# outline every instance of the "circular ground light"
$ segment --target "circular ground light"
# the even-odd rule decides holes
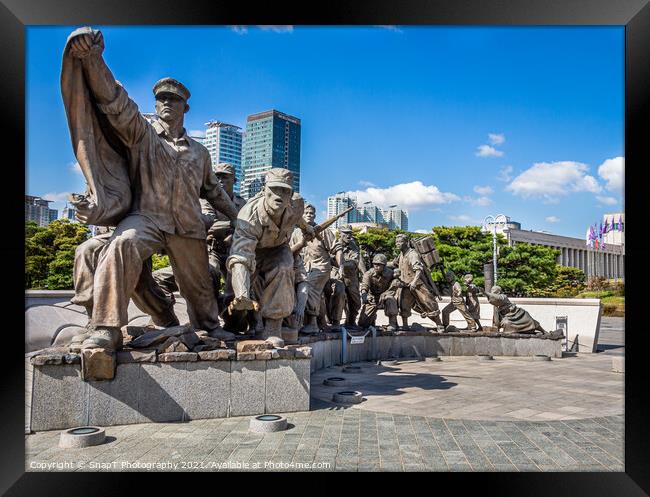
[[[343,392],[338,392],[333,395],[333,401],[337,403],[352,404],[357,404],[361,403],[363,398],[361,392],[355,391],[341,391]]]
[[[85,426],[66,430],[60,433],[59,447],[64,448],[80,448],[98,445],[104,443],[105,439],[105,432],[104,428],[93,426]]]
[[[533,356],[533,360],[536,361],[549,361],[551,360],[550,356],[541,354],[537,354]]]
[[[287,419],[281,416],[268,414],[266,415],[262,415],[251,418],[249,425],[249,431],[260,433],[265,433],[282,431],[287,429]]]
[[[362,368],[359,366],[345,366],[344,368],[343,366],[342,372],[346,373],[350,373],[357,374],[362,372]]]
[[[483,362],[484,361],[490,361],[494,359],[492,355],[485,354],[481,354],[477,356],[479,361]]]
[[[329,377],[331,378],[326,378],[323,383],[324,385],[329,386],[344,386],[348,384],[347,380],[345,378],[339,377]]]

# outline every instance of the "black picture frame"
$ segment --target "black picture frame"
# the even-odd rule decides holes
[[[607,496],[641,496],[650,493],[649,429],[650,409],[647,384],[642,379],[648,336],[641,301],[649,250],[643,244],[641,217],[648,214],[642,203],[644,189],[643,170],[647,163],[647,134],[650,108],[650,7],[647,0],[459,0],[455,1],[381,0],[333,1],[317,5],[268,2],[227,2],[200,0],[189,2],[173,2],[169,0],[110,1],[98,0],[3,0],[0,4],[0,103],[6,175],[17,173],[4,192],[11,209],[6,215],[0,244],[3,266],[2,299],[7,349],[1,362],[7,369],[2,377],[0,409],[2,413],[2,449],[0,453],[0,491],[8,495],[111,495],[127,493],[134,481],[140,481],[145,475],[124,473],[114,474],[24,473],[24,359],[11,348],[15,335],[24,324],[22,285],[24,274],[19,262],[24,258],[24,225],[14,211],[23,200],[25,152],[25,85],[25,25],[183,24],[188,25],[226,24],[340,24],[393,25],[420,24],[443,25],[625,25],[625,157],[627,162],[625,188],[627,213],[625,281],[627,285],[625,415],[625,473],[495,473],[426,475],[422,482],[433,491],[443,491],[443,481],[455,485],[449,491],[458,494],[458,486],[471,482],[481,485],[482,490],[500,495]],[[163,483],[172,479],[157,475],[154,482]],[[188,492],[205,492],[197,486],[189,485]],[[224,490],[223,484],[213,480],[216,489]]]

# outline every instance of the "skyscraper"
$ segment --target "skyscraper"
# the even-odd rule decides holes
[[[242,179],[242,132],[240,127],[219,121],[211,121],[206,124],[207,128],[205,137],[201,143],[210,151],[211,160],[213,167],[223,162],[232,164],[235,169],[235,173],[237,181],[234,188],[236,193],[239,193]]]
[[[368,201],[358,206],[356,197],[344,192],[340,192],[332,196],[328,197],[328,206],[327,217],[330,218],[344,211],[351,206],[355,208],[336,221],[334,227],[339,228],[344,225],[349,224],[361,223],[365,225],[375,225],[392,229],[397,229],[408,231],[408,212],[404,210],[397,208],[397,205],[392,205],[387,209],[383,209]]]
[[[47,226],[52,221],[56,220],[58,216],[58,210],[48,208],[51,201],[45,200],[40,197],[25,195],[25,221],[34,221],[40,226]]]
[[[247,200],[263,189],[264,181],[264,176],[267,170],[274,167],[289,169],[293,174],[293,185],[294,191],[298,192],[300,183],[300,149],[301,121],[297,118],[272,109],[264,112],[248,116],[246,130],[243,141],[242,168],[243,177],[240,188],[240,195]]]
[[[356,199],[344,192],[340,192],[335,195],[328,197],[328,202],[327,217],[328,219],[337,215],[344,211],[350,207],[356,206]],[[339,228],[351,222],[356,222],[356,210],[352,210],[335,222],[334,227]]]
[[[388,225],[389,229],[399,229],[404,231],[408,231],[408,216],[407,212],[401,209],[398,209],[396,205],[392,205],[387,209],[382,210],[384,222]]]
[[[65,207],[63,208],[62,213],[61,219],[67,219],[71,222],[77,222],[75,215],[75,208],[72,206],[70,206],[66,203]]]

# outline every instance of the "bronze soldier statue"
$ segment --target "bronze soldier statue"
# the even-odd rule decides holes
[[[532,318],[528,312],[521,308],[510,302],[509,298],[503,293],[501,287],[495,285],[492,287],[491,292],[483,291],[488,300],[494,307],[493,323],[497,330],[501,330],[505,333],[524,333],[531,334],[539,331],[543,333],[547,333],[545,329],[536,320]]]
[[[348,225],[340,229],[340,238],[333,248],[337,270],[334,274],[334,279],[338,280],[344,284],[347,304],[346,305],[346,318],[345,325],[349,327],[356,327],[356,318],[361,306],[361,302],[359,284],[359,272],[365,274],[365,266],[362,259],[360,249],[353,236],[352,228]],[[336,283],[333,284],[332,291],[332,296],[334,296],[336,289]],[[341,316],[334,316],[334,320],[340,320]]]
[[[373,268],[364,273],[360,287],[362,305],[359,320],[359,327],[366,328],[375,324],[378,309],[383,309],[389,320],[387,331],[396,331],[398,326],[397,322],[398,308],[396,297],[396,287],[391,284],[393,281],[393,270],[387,267],[387,259],[385,255],[381,254],[376,254],[372,260]]]
[[[422,316],[432,319],[436,324],[439,331],[443,331],[444,327],[440,319],[440,312],[436,300],[442,300],[439,290],[433,281],[420,255],[411,245],[408,235],[399,233],[396,237],[396,246],[400,253],[392,265],[400,270],[401,279],[406,285],[400,290],[399,305],[403,323],[403,328],[409,329],[408,318],[411,314],[411,310],[415,308]]]
[[[238,215],[230,253],[226,263],[227,269],[231,272],[234,297],[228,308],[230,312],[246,310],[259,310],[264,321],[264,327],[261,338],[265,339],[277,347],[281,347],[285,344],[281,337],[282,320],[292,314],[295,304],[294,271],[294,256],[289,245],[289,240],[296,225],[302,228],[307,237],[312,237],[314,230],[303,220],[304,201],[292,188],[292,174],[289,170],[281,168],[272,168],[266,174],[264,190],[248,201],[240,211]]]
[[[333,250],[336,241],[334,233],[328,229],[324,229],[313,239],[305,244],[300,251],[307,272],[308,290],[309,294],[305,311],[306,322],[301,331],[307,334],[312,334],[320,331],[317,321],[319,314],[322,294],[325,286],[329,280],[332,267],[331,259],[333,255]],[[307,204],[304,209],[304,221],[313,227],[315,226],[316,209],[312,204]],[[303,243],[303,231],[297,227],[293,232],[290,244],[294,252],[299,244]]]
[[[237,210],[212,171],[209,154],[206,148],[188,136],[183,125],[184,115],[189,109],[190,92],[183,84],[172,78],[162,78],[152,87],[159,119],[152,124],[140,113],[137,106],[113,76],[102,56],[104,45],[102,34],[86,27],[71,34],[65,51],[62,73],[62,90],[76,156],[89,184],[89,198],[75,199],[73,204],[82,218],[93,224],[113,224],[117,227],[99,256],[94,274],[84,275],[93,279],[92,331],[81,347],[116,349],[121,343],[121,326],[127,324],[128,303],[138,284],[145,261],[163,248],[169,256],[181,291],[188,304],[188,314],[194,327],[219,333],[220,329],[218,306],[207,269],[208,255],[205,247],[206,231],[201,215],[199,197],[205,198],[233,221]],[[101,204],[94,176],[99,166],[112,167],[115,176],[120,178],[122,192],[128,192],[128,200],[113,196],[117,207],[97,223],[97,207]],[[84,123],[93,126],[91,131]]]
[[[462,288],[460,284],[456,279],[453,271],[446,271],[445,276],[448,283],[451,284],[451,302],[442,309],[442,321],[445,328],[449,325],[449,320],[450,314],[454,311],[459,311],[467,322],[468,326],[467,331],[474,331],[478,328],[476,322],[473,316],[469,313],[462,295]]]
[[[478,296],[481,290],[473,282],[473,275],[469,273],[464,275],[464,281],[467,286],[465,303],[466,303],[467,310],[473,317],[477,325],[479,331],[483,331],[480,321],[480,304]]]

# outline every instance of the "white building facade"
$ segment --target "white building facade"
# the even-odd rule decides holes
[[[350,207],[354,207],[354,209],[341,218],[337,220],[334,226],[337,228],[347,224],[370,227],[385,227],[389,229],[399,229],[404,231],[408,231],[408,212],[402,209],[399,209],[397,205],[392,205],[387,209],[380,208],[369,202],[358,204],[356,197],[352,196],[345,192],[340,192],[332,196],[328,197],[328,206],[327,217],[330,218],[344,211]]]
[[[233,165],[237,181],[234,188],[235,193],[239,194],[242,177],[242,143],[243,133],[241,128],[235,125],[229,124],[219,121],[211,121],[206,124],[207,128],[202,143],[208,150],[210,154],[213,167],[220,163],[228,163]]]
[[[586,245],[586,240],[582,238],[567,237],[544,232],[520,229],[520,223],[513,222],[508,217],[508,222],[505,227],[497,225],[496,232],[504,235],[511,246],[521,243],[551,247],[561,252],[556,260],[560,265],[577,268],[583,271],[588,279],[594,277],[604,277],[609,279],[624,280],[625,248],[623,235],[625,231],[615,234],[613,230],[604,235],[605,243],[605,248],[595,249]],[[614,216],[618,220],[621,215],[624,223],[624,214],[606,214],[603,219],[603,224]],[[493,226],[488,226],[488,230],[492,232]],[[619,245],[614,241],[622,241]],[[607,235],[611,235],[608,242]]]

